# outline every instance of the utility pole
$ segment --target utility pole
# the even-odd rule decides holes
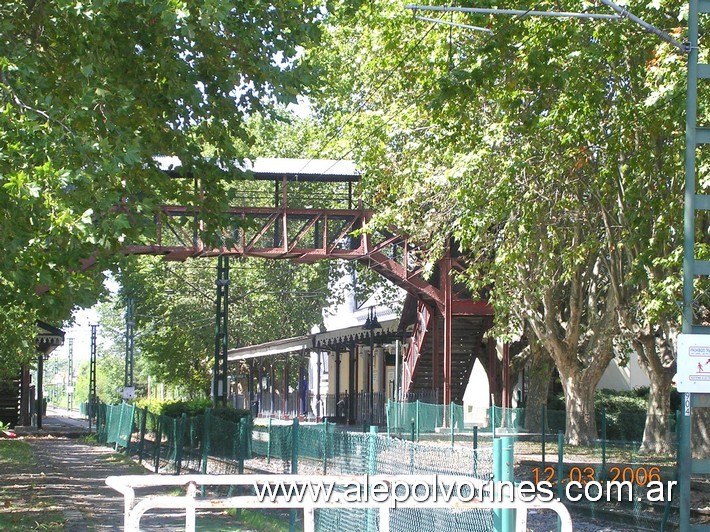
[[[74,339],[69,337],[68,342],[68,359],[67,382],[67,409],[71,410],[73,406],[74,385],[73,378],[73,349]]]
[[[694,279],[710,275],[710,261],[695,259],[695,224],[697,212],[710,211],[710,194],[696,191],[697,175],[696,156],[697,150],[710,143],[710,128],[697,126],[697,88],[699,79],[710,79],[710,64],[698,64],[699,52],[699,13],[710,14],[710,3],[706,0],[690,0],[688,18],[688,56],[686,115],[685,189],[684,202],[683,310],[682,333],[679,338],[677,360],[678,370],[677,387],[679,392],[683,392],[683,403],[679,427],[678,450],[679,509],[679,527],[681,532],[704,529],[705,525],[690,525],[690,515],[691,475],[709,472],[710,460],[692,459],[692,413],[695,408],[710,408],[710,382],[703,380],[703,375],[698,375],[695,365],[699,358],[691,356],[691,352],[704,354],[710,346],[710,327],[696,324],[694,309]]]
[[[95,413],[97,400],[96,385],[96,370],[97,348],[97,325],[91,325],[91,340],[90,363],[89,389],[88,402],[89,433],[91,431],[92,419]]]
[[[229,296],[229,257],[221,254],[218,258],[216,288],[216,316],[215,339],[215,353],[213,379],[213,399],[215,406],[219,403],[226,404],[228,392],[228,362],[227,358],[228,346],[228,318]]]
[[[132,399],[134,394],[134,337],[135,315],[135,299],[130,296],[127,300],[126,319],[126,337],[125,360],[124,382],[123,399]]]

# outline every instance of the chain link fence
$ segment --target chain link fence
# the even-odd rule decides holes
[[[268,419],[256,424],[245,418],[238,423],[219,418],[208,411],[202,416],[171,418],[124,404],[114,406],[100,405],[97,414],[97,438],[103,443],[120,447],[157,473],[178,474],[192,472],[219,474],[251,472],[295,473],[311,475],[337,474],[362,476],[379,474],[464,475],[484,480],[490,479],[493,472],[492,448],[473,449],[469,446],[427,445],[379,434],[342,431],[333,423],[301,424],[296,420],[289,423]],[[443,529],[481,531],[492,530],[492,513],[487,510],[439,510],[410,508],[392,511],[390,521],[391,530],[419,532],[436,531]],[[363,510],[320,510],[316,512],[317,530],[378,530],[377,511]],[[415,488],[420,491],[426,488],[422,485]]]

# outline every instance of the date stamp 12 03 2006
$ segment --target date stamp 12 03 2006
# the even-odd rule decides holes
[[[609,500],[640,500],[645,499],[651,502],[663,502],[671,499],[673,488],[677,485],[676,481],[663,481],[661,468],[657,466],[610,466],[604,471],[599,471],[594,465],[582,465],[560,470],[552,466],[532,468],[533,480],[529,483],[534,485],[538,491],[550,496],[554,491],[565,493],[568,500],[577,501],[584,499],[595,502],[605,498]]]

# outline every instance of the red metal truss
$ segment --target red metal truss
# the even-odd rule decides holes
[[[163,206],[157,219],[156,237],[154,241],[125,247],[123,251],[127,254],[163,255],[167,260],[185,260],[192,257],[228,256],[285,259],[309,263],[325,259],[354,260],[366,265],[415,296],[442,309],[446,304],[443,290],[424,277],[422,268],[411,257],[418,249],[403,236],[391,234],[358,232],[368,223],[372,213],[366,209],[311,209],[280,207],[232,207],[225,213],[235,221],[223,233],[224,247],[208,247],[202,240],[203,226],[198,211],[193,208],[181,206]],[[492,311],[486,302],[457,299],[455,295],[450,304],[453,315],[462,314],[490,315]],[[449,267],[440,277],[444,279],[457,264],[449,259]]]

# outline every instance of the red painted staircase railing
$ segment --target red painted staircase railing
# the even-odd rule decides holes
[[[417,313],[417,320],[412,335],[408,350],[405,354],[403,361],[403,384],[402,388],[403,394],[409,393],[414,379],[414,375],[420,355],[426,336],[431,316],[429,309],[420,299],[418,304]]]

